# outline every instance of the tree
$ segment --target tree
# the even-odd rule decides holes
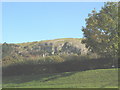
[[[4,56],[9,56],[13,51],[13,46],[12,48],[13,44],[7,44],[5,41],[2,45],[2,58],[6,57]]]
[[[116,57],[118,56],[117,52],[118,54],[118,39],[120,42],[120,37],[118,37],[118,30],[119,32],[118,27],[118,3],[116,2],[108,2],[104,4],[104,8],[103,6],[99,12],[96,12],[95,8],[90,15],[89,13],[87,20],[86,18],[86,27],[83,27],[82,29],[84,36],[85,39],[82,42],[86,44],[86,47],[93,52],[94,52],[102,56],[107,57]]]

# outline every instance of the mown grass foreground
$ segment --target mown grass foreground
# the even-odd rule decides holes
[[[114,68],[116,69],[100,69],[84,71],[70,72],[59,73],[53,74],[47,74],[31,75],[15,76],[9,76],[3,77],[3,88],[118,88],[118,69]]]

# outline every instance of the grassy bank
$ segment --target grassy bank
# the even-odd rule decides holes
[[[15,87],[20,88],[24,88],[22,87],[27,88],[117,88],[118,82],[118,69],[98,69],[94,70],[82,71],[72,72],[68,72],[52,74],[45,74],[33,75],[29,75],[13,76],[9,76],[3,77],[3,87],[6,88],[17,88]]]

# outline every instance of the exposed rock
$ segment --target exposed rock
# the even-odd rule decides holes
[[[11,51],[12,52],[8,51],[14,55],[22,56],[23,57],[30,56],[28,57],[33,56],[41,56],[46,55],[44,56],[54,55],[69,54],[73,54],[84,55],[88,53],[88,49],[86,48],[84,44],[81,43],[81,39],[71,38],[66,38],[68,39],[63,39],[49,40],[37,42],[26,43],[22,43],[18,45],[19,44],[14,44],[12,47]],[[3,51],[5,51],[7,47],[9,47],[10,44],[7,44],[8,46],[7,45],[4,49],[3,47]],[[6,44],[3,44],[3,46],[6,45]],[[7,56],[6,54],[5,56]]]

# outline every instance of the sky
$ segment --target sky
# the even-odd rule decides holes
[[[85,26],[85,18],[87,18],[89,13],[95,8],[98,12],[104,4],[103,2],[4,2],[2,5],[2,42],[13,43],[19,43],[36,41],[47,40],[62,38],[83,38],[82,26]]]

